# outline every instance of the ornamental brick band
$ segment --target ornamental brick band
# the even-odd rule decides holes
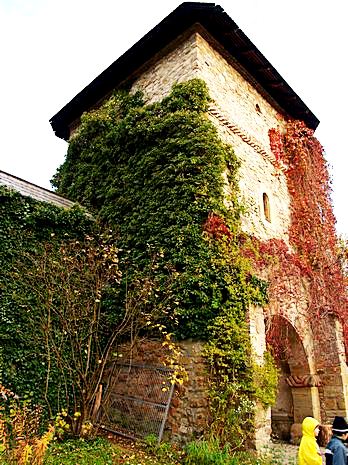
[[[208,112],[209,114],[217,119],[219,123],[228,128],[230,131],[238,136],[264,158],[271,162],[277,170],[285,171],[284,165],[280,161],[276,159],[272,152],[263,148],[261,144],[254,138],[224,115],[222,111],[216,105],[210,105]]]

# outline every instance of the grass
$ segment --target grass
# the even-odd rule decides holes
[[[132,465],[177,465],[180,463],[174,459],[173,449],[163,445],[159,446],[158,450],[152,449],[150,451],[146,445],[134,443],[128,443],[127,445],[113,444],[106,440],[100,438],[92,441],[78,440],[71,440],[53,444],[49,448],[44,465]],[[173,460],[169,457],[172,456]]]
[[[43,465],[279,465],[283,464],[294,465],[284,457],[284,453],[267,454],[263,457],[258,457],[252,452],[232,452],[226,447],[221,449],[217,442],[196,441],[186,446],[184,450],[180,450],[167,443],[159,444],[150,438],[143,443],[124,442],[120,441],[114,444],[103,438],[99,438],[92,441],[82,440],[68,440],[59,443],[55,442],[50,445]],[[0,465],[16,465],[18,464],[2,461],[0,453]]]
[[[87,441],[79,439],[81,440],[70,440],[60,443],[55,443],[50,446],[44,464],[47,465],[111,465],[118,462],[114,461],[116,457],[114,447],[104,439],[99,439],[92,441]]]
[[[271,453],[261,455],[257,455],[255,451],[232,451],[228,445],[221,447],[218,440],[203,441],[203,440],[190,443],[185,448],[186,453],[184,457],[183,465],[281,465],[286,463],[290,465],[287,461],[284,454],[280,451],[275,455]]]

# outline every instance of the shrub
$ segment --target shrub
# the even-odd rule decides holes
[[[30,403],[20,403],[17,396],[7,389],[0,385],[0,395],[2,399],[2,405],[0,407],[0,457],[3,464],[10,465],[42,465],[48,446],[54,437],[55,429],[51,425],[46,432],[40,434],[42,422],[42,408],[39,406],[31,407]]]

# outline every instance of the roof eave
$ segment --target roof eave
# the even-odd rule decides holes
[[[53,129],[58,137],[68,140],[70,135],[70,125],[80,117],[84,111],[88,111],[107,95],[122,84],[126,83],[131,75],[159,52],[196,23],[201,24],[227,52],[233,56],[259,84],[279,105],[291,118],[303,120],[309,128],[316,129],[320,121],[310,110],[263,55],[237,25],[223,10],[220,6],[213,3],[201,3],[185,2],[179,6],[126,52],[114,62],[79,93],[55,115],[50,120]]]

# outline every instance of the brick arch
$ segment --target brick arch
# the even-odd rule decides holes
[[[283,316],[275,315],[266,319],[266,337],[269,345],[274,353],[280,376],[279,376],[277,400],[271,411],[272,435],[286,440],[290,439],[291,431],[294,425],[302,423],[303,418],[307,416],[313,416],[319,419],[320,414],[318,386],[320,385],[320,380],[317,374],[313,372],[313,364],[310,359],[311,355],[307,352],[305,343],[298,330],[294,327],[290,321]]]

